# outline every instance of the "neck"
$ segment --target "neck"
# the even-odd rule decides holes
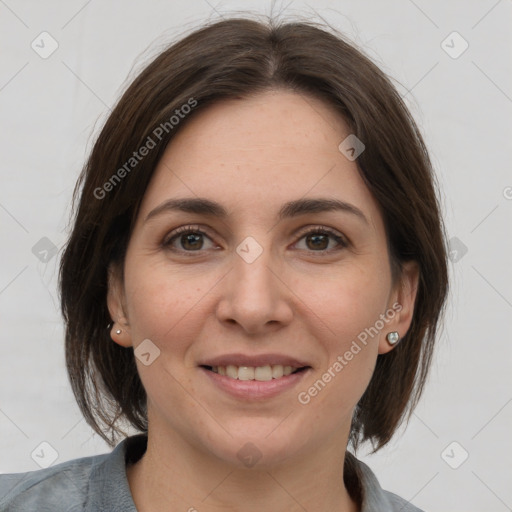
[[[335,447],[329,443],[317,448],[314,454],[298,454],[275,466],[258,469],[258,465],[241,469],[209,455],[187,444],[170,431],[162,435],[153,433],[149,428],[147,451],[136,464],[127,467],[127,477],[138,512],[148,512],[154,510],[168,511],[181,510],[190,512],[253,511],[269,510],[287,512],[318,512],[327,510],[339,512],[357,512],[360,508],[351,498],[344,484],[343,474],[346,443],[337,442]]]

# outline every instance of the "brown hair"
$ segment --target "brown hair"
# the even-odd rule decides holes
[[[400,263],[410,260],[418,261],[420,275],[413,319],[409,331],[394,350],[378,357],[373,376],[354,413],[350,439],[356,448],[361,441],[371,441],[376,451],[387,443],[404,418],[409,418],[421,395],[431,361],[437,331],[448,289],[445,235],[435,188],[435,179],[427,151],[417,126],[390,80],[372,61],[338,34],[310,22],[279,23],[232,18],[204,26],[164,50],[140,73],[124,93],[110,115],[97,139],[75,189],[74,200],[75,209],[73,229],[63,255],[60,270],[60,288],[65,326],[66,362],[71,384],[80,409],[93,429],[113,447],[122,431],[118,420],[125,420],[137,430],[147,431],[146,393],[138,376],[133,349],[125,349],[112,341],[107,326],[111,321],[106,302],[109,266],[115,264],[122,268],[129,237],[143,196],[158,162],[171,138],[195,113],[224,98],[241,98],[273,88],[284,88],[320,98],[338,112],[366,147],[357,160],[361,175],[380,207],[386,228],[394,278],[400,275]],[[131,161],[134,153],[147,143],[149,136],[155,145],[143,158]],[[173,127],[169,121],[186,104],[196,106]],[[156,138],[155,128],[167,126]]]

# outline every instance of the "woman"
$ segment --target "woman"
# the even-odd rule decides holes
[[[369,441],[376,451],[385,445],[418,402],[427,374],[447,291],[446,244],[429,157],[417,127],[390,81],[371,61],[341,37],[311,23],[265,23],[244,19],[228,19],[199,29],[164,51],[140,73],[123,95],[99,135],[77,187],[74,226],[61,263],[60,286],[66,330],[66,362],[73,390],[86,420],[113,448],[124,433],[122,422],[142,432],[122,440],[110,454],[83,458],[31,473],[2,475],[0,510],[168,510],[377,511],[419,510],[405,500],[380,488],[375,474],[346,449]]]

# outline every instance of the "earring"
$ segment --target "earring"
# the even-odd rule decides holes
[[[115,331],[117,335],[120,335],[122,331],[121,329],[118,329]]]
[[[396,331],[391,331],[393,332],[389,332],[386,337],[387,340],[390,345],[394,345],[399,341],[400,337],[398,332]]]

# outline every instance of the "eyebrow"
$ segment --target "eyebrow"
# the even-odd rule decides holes
[[[352,214],[368,224],[368,220],[361,210],[352,204],[337,199],[325,198],[310,198],[308,199],[299,199],[285,203],[278,212],[278,220],[282,220],[306,214],[312,214],[333,211],[341,211]],[[220,204],[207,198],[193,197],[188,198],[170,199],[159,205],[148,214],[144,222],[149,220],[164,213],[172,211],[180,211],[193,214],[197,214],[220,218],[224,219],[228,217],[228,211]]]

